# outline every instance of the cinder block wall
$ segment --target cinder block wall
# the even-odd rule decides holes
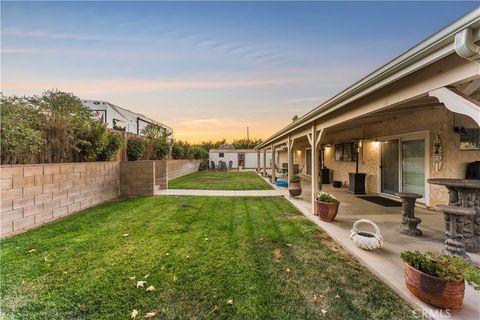
[[[168,179],[167,164],[167,160],[159,160],[155,161],[155,185],[157,189],[168,189]]]
[[[201,160],[167,160],[167,165],[168,179],[169,181],[182,176],[193,173],[198,171],[201,163]]]
[[[141,161],[120,162],[120,194],[125,197],[130,197],[152,195],[154,194],[155,180],[155,161],[145,160],[146,161],[139,160]]]
[[[1,237],[12,235],[74,213],[78,211],[115,198],[119,197],[119,162],[93,162],[89,163],[40,164],[32,165],[0,165],[1,175],[1,228],[0,233]]]

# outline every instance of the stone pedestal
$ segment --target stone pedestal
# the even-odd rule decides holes
[[[446,231],[445,250],[441,253],[448,255],[457,256],[461,257],[470,262],[471,262],[471,259],[466,252],[464,241],[465,221],[474,216],[476,212],[474,208],[461,207],[457,206],[436,206],[437,210],[443,212],[445,221]]]
[[[474,212],[474,214],[469,214],[464,218],[463,227],[463,237],[462,241],[467,252],[480,253],[480,180],[470,179],[428,179],[427,181],[432,184],[443,185],[448,189],[449,195],[449,206],[455,206],[468,209],[469,212]]]
[[[414,213],[415,207],[415,203],[417,199],[422,198],[422,195],[417,194],[413,193],[397,193],[396,195],[400,197],[402,201],[402,223],[400,228],[400,232],[410,236],[419,237],[423,234],[421,230],[417,228],[417,225],[421,223],[422,219],[415,217]]]

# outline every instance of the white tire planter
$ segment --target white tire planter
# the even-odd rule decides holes
[[[360,219],[354,223],[353,227],[351,231],[350,237],[356,245],[358,247],[365,250],[371,251],[382,247],[383,243],[383,239],[380,233],[380,230],[376,224],[369,220],[365,219]],[[375,229],[375,233],[367,231],[360,231],[357,226],[363,223],[366,224],[370,224]]]

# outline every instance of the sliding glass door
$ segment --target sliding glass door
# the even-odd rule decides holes
[[[410,140],[406,141],[402,141],[402,191],[407,192],[416,193],[425,196],[425,145],[424,140]]]
[[[381,155],[381,191],[384,193],[394,194],[399,192],[399,140],[390,140],[388,141],[382,142]]]
[[[388,141],[382,142],[381,151],[381,192],[390,194],[394,194],[398,192],[407,192],[416,193],[425,197],[425,139],[394,139]]]

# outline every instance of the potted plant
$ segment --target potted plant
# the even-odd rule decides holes
[[[328,193],[324,192],[318,192],[316,199],[316,213],[322,221],[332,222],[335,218],[338,212],[338,208],[340,203],[334,196]]]
[[[443,309],[460,309],[463,303],[465,287],[465,281],[476,290],[480,290],[480,272],[475,266],[470,264],[460,257],[441,255],[437,255],[431,252],[422,253],[418,252],[405,251],[401,253],[401,257],[405,264],[405,279],[407,288],[417,297],[424,302]]]
[[[290,196],[294,197],[298,196],[302,193],[301,180],[300,176],[296,175],[294,175],[290,178],[288,188]]]

